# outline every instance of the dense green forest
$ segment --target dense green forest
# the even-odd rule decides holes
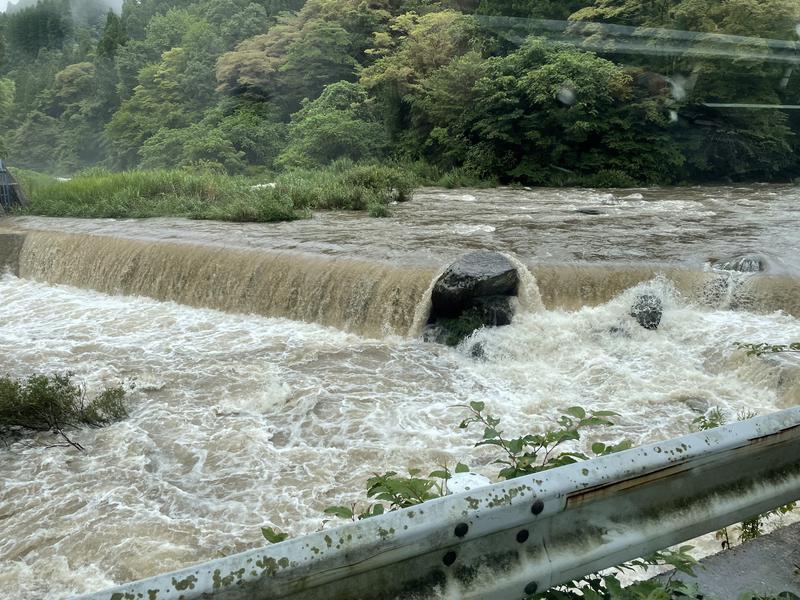
[[[780,0],[125,0],[116,13],[99,0],[25,0],[0,17],[0,153],[14,166],[66,176],[96,166],[117,170],[191,167],[246,174],[323,166],[338,158],[416,163],[503,182],[517,181],[535,185],[623,185],[738,180],[790,180],[800,176],[800,112],[789,108],[800,103],[799,45],[800,1]]]

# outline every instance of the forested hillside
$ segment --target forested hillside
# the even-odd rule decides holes
[[[541,184],[623,185],[731,180],[789,180],[799,176],[800,118],[800,75],[796,71],[800,3],[795,0],[236,0],[125,0],[118,15],[98,0],[27,0],[0,17],[0,154],[17,166],[66,176],[96,165],[111,169],[207,167],[234,173],[317,167],[339,158],[420,162],[496,180]]]

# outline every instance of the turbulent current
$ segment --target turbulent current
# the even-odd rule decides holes
[[[458,429],[467,401],[483,400],[510,434],[540,430],[564,409],[574,405],[620,412],[615,427],[591,433],[581,444],[584,450],[595,440],[646,442],[686,433],[697,416],[717,406],[733,419],[745,412],[765,413],[800,403],[800,365],[786,357],[752,358],[735,349],[735,341],[782,343],[800,340],[799,235],[795,226],[800,194],[792,188],[757,186],[745,189],[637,190],[608,194],[585,191],[425,191],[385,221],[337,212],[283,225],[232,225],[159,219],[144,222],[7,219],[0,226],[20,234],[8,272],[0,278],[0,343],[4,372],[21,378],[33,372],[73,371],[91,393],[119,382],[133,383],[129,419],[102,429],[72,432],[87,452],[42,447],[54,440],[46,433],[0,450],[0,598],[60,599],[264,544],[260,528],[268,525],[297,536],[323,527],[323,507],[361,500],[365,480],[375,472],[466,462],[485,475],[497,474],[490,451],[473,447],[481,431]],[[537,280],[544,307],[529,304],[508,327],[477,332],[465,347],[453,349],[421,341],[418,334],[430,281],[455,255],[472,248],[495,248],[517,257]],[[663,322],[657,331],[643,330],[627,315],[634,297],[645,290],[664,301]],[[762,274],[730,274],[711,268],[714,259],[757,252],[768,266]],[[467,345],[482,341],[484,360],[471,359]]]

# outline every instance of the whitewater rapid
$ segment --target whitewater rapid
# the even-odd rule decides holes
[[[636,444],[672,437],[690,430],[692,420],[709,407],[720,407],[733,418],[746,411],[762,414],[800,403],[797,367],[789,358],[755,359],[735,350],[735,341],[780,343],[800,339],[800,320],[783,313],[759,314],[709,308],[681,296],[667,280],[655,278],[597,307],[522,313],[511,327],[480,332],[460,350],[400,337],[370,339],[317,325],[251,315],[239,315],[134,297],[112,296],[65,286],[49,285],[4,275],[0,280],[0,345],[6,374],[22,377],[34,372],[73,371],[92,393],[107,385],[133,381],[129,419],[103,429],[73,432],[87,452],[16,444],[0,451],[0,597],[8,599],[60,599],[264,544],[259,528],[269,525],[297,536],[323,527],[323,507],[362,499],[365,479],[376,472],[465,462],[486,475],[496,474],[490,450],[472,448],[481,432],[459,430],[463,404],[478,399],[499,416],[508,435],[539,430],[563,409],[574,405],[620,412],[616,427],[589,436],[577,446],[586,451],[592,441],[627,438]],[[655,332],[640,329],[627,314],[633,295],[644,290],[657,292],[666,304],[662,326]],[[481,341],[486,361],[470,358],[469,345]]]

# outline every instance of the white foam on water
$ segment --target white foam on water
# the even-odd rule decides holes
[[[686,304],[666,281],[657,280],[635,287],[608,304],[572,312],[552,311],[523,313],[511,327],[479,331],[465,345],[481,341],[487,361],[473,367],[490,397],[499,398],[497,411],[510,416],[519,411],[532,416],[552,416],[564,408],[575,405],[614,410],[621,414],[615,433],[640,441],[669,438],[688,432],[698,405],[718,406],[731,415],[746,409],[764,413],[780,408],[775,389],[740,372],[742,366],[758,359],[743,359],[733,349],[733,342],[800,339],[800,321],[782,314],[760,315],[703,309]],[[664,301],[664,315],[658,331],[643,330],[628,313],[636,294],[655,293]]]
[[[469,358],[466,352],[396,337],[374,341],[311,324],[197,309],[140,298],[113,297],[62,286],[50,286],[5,276],[0,279],[0,344],[6,373],[20,377],[34,372],[73,370],[93,394],[103,386],[134,378],[138,384],[130,399],[131,418],[106,428],[72,432],[88,452],[14,444],[0,451],[0,598],[60,599],[262,545],[260,526],[272,526],[297,536],[320,528],[323,507],[362,499],[365,480],[376,471],[430,468],[460,460],[482,475],[497,475],[490,448],[472,448],[481,432],[458,430],[466,402],[482,399],[509,435],[540,430],[563,409],[574,405],[620,412],[617,426],[596,432],[576,446],[586,449],[591,441],[629,438],[636,444],[683,434],[704,406],[719,406],[731,414],[747,409],[765,413],[800,399],[781,398],[775,373],[733,348],[733,341],[788,341],[800,338],[800,321],[783,314],[757,315],[689,306],[664,280],[646,283],[605,305],[571,312],[537,310],[520,314],[510,327],[478,332],[468,343],[483,342],[486,362]],[[666,308],[658,331],[642,330],[627,313],[634,296],[644,290],[660,295]]]
[[[462,224],[457,224],[453,226],[453,230],[456,234],[463,235],[471,235],[483,233],[491,233],[497,230],[495,226],[480,224],[476,225]]]

